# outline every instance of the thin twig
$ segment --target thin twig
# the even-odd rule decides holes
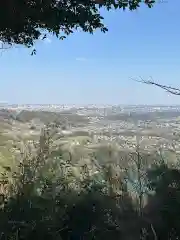
[[[174,95],[176,95],[180,96],[180,89],[178,88],[173,87],[165,85],[160,84],[154,81],[153,80],[151,76],[151,80],[144,80],[141,76],[139,80],[137,79],[131,79],[133,80],[140,83],[144,83],[149,85],[153,85],[161,88],[170,93]]]
[[[154,237],[154,240],[158,240],[157,235],[154,228],[152,224],[151,225],[151,229],[153,233]]]

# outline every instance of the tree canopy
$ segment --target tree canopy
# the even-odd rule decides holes
[[[97,28],[104,32],[108,30],[103,23],[103,18],[98,10],[102,7],[108,10],[113,9],[126,9],[135,10],[143,3],[151,8],[156,0],[6,0],[0,2],[0,42],[7,44],[18,44],[28,47],[32,47],[37,40],[46,38],[46,33],[51,33],[61,40],[78,29],[80,29],[85,32],[93,33]]]

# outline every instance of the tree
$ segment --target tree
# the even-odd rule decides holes
[[[46,33],[51,33],[60,39],[64,39],[68,35],[72,33],[79,28],[85,32],[93,33],[97,28],[104,32],[108,30],[102,22],[103,18],[98,10],[102,7],[106,8],[107,10],[114,9],[127,9],[134,10],[140,7],[141,2],[145,3],[148,7],[152,7],[155,1],[156,0],[7,0],[5,1],[1,1],[0,6],[0,41],[5,44],[16,44],[28,47],[32,47],[37,40],[46,38]]]
[[[149,181],[148,185],[150,191],[155,193],[149,197],[148,203],[144,209],[144,211],[147,215],[148,222],[152,224],[155,230],[159,240],[164,239],[162,240],[169,239],[180,239],[180,222],[179,218],[180,210],[179,212],[180,200],[180,172],[177,165],[173,167],[169,167],[164,163],[160,164],[162,165],[152,167],[148,172],[147,177]]]

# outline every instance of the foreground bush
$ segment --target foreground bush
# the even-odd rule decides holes
[[[113,166],[109,165],[103,167],[99,172],[100,177],[91,177],[85,167],[81,179],[76,179],[71,172],[71,163],[62,159],[59,151],[59,158],[55,157],[54,153],[51,149],[52,140],[48,131],[43,133],[35,152],[25,153],[17,166],[5,167],[1,179],[1,186],[0,235],[2,240],[8,239],[54,239],[58,240],[77,239],[101,239],[105,240],[114,239],[121,239],[125,240],[136,239],[180,239],[180,223],[179,219],[180,199],[180,172],[178,168],[171,168],[162,163],[151,167],[151,171],[142,166],[145,162],[139,150],[133,157],[137,167],[137,176],[134,180],[133,185],[138,189],[135,195],[132,193],[133,189],[129,188],[127,179],[122,175],[118,175],[117,169],[113,173]]]

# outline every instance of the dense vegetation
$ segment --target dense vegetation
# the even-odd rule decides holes
[[[108,115],[104,119],[116,121],[122,120],[120,121],[154,121],[158,119],[163,119],[176,118],[180,116],[180,112],[176,110],[170,110],[172,111],[167,110],[169,111],[165,111],[149,112],[131,112],[131,114],[127,113],[114,114]]]
[[[112,149],[108,149],[107,154],[113,160],[98,166],[98,173],[92,175],[87,164],[82,165],[78,174],[70,158],[66,158],[61,148],[57,151],[52,151],[52,145],[53,143],[50,129],[43,131],[39,142],[36,146],[35,151],[27,148],[22,157],[9,166],[4,163],[1,175],[1,206],[0,215],[1,217],[0,228],[1,239],[57,239],[123,239],[127,240],[132,239],[180,239],[180,224],[179,220],[180,198],[179,192],[180,188],[180,172],[178,164],[171,165],[165,162],[160,155],[153,155],[151,162],[147,161],[146,156],[141,153],[139,148],[133,153],[122,156],[127,164],[121,164],[123,159],[118,159],[114,162],[114,157]],[[91,162],[98,162],[98,156],[91,155]]]
[[[73,126],[73,125],[77,126],[80,124],[87,124],[89,120],[85,117],[74,113],[60,113],[45,111],[32,111],[24,110],[17,114],[16,119],[17,120],[24,123],[27,122],[31,121],[35,119],[39,120],[41,122],[46,125],[52,122],[56,122],[58,124],[66,124],[67,119],[68,119],[68,123]]]

